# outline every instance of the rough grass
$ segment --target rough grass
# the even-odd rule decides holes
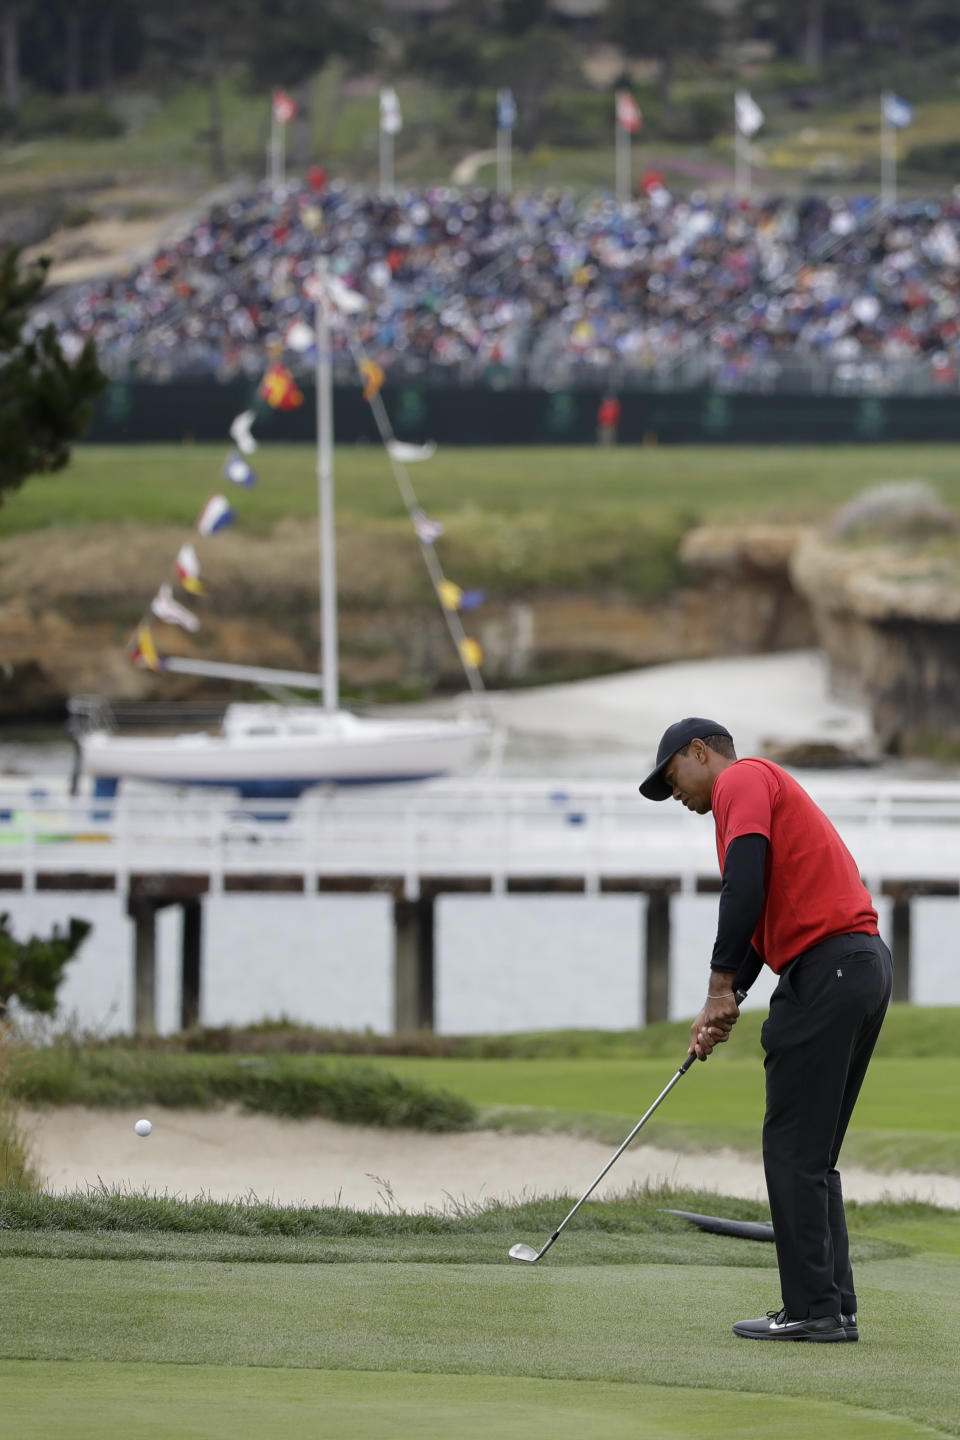
[[[103,1043],[108,1047],[172,1053],[302,1054],[323,1053],[380,1056],[415,1056],[472,1059],[603,1059],[626,1058],[673,1059],[684,1050],[689,1040],[688,1022],[656,1022],[644,1028],[618,1031],[580,1029],[480,1036],[445,1036],[427,1030],[398,1035],[318,1029],[280,1020],[247,1027],[203,1027],[166,1036],[117,1037]],[[924,1058],[956,1055],[960,1006],[923,1007],[900,1004],[889,1007],[876,1054],[888,1058]],[[765,1016],[759,1012],[745,1012],[738,1022],[736,1035],[740,1050],[759,1048],[759,1033]]]
[[[30,1138],[21,1118],[20,1103],[11,1083],[11,1070],[24,1051],[12,1026],[0,1018],[0,1191],[7,1190],[27,1191],[37,1188],[39,1178],[32,1165]]]
[[[253,1200],[224,1202],[94,1188],[68,1195],[0,1193],[0,1253],[85,1258],[157,1258],[290,1263],[351,1263],[355,1262],[500,1264],[515,1239],[544,1240],[577,1198],[564,1194],[462,1205],[450,1201],[444,1211],[404,1212],[386,1191],[379,1210],[359,1211],[343,1207],[276,1206]],[[775,1266],[772,1244],[706,1234],[670,1212],[676,1209],[749,1220],[768,1218],[762,1203],[658,1185],[634,1189],[617,1198],[589,1202],[551,1255],[551,1264],[678,1264]],[[956,1214],[917,1202],[895,1207],[888,1204],[848,1205],[848,1220],[856,1259],[892,1259],[925,1247],[958,1254]]]
[[[476,1115],[471,1104],[462,1098],[432,1090],[418,1081],[406,1081],[367,1065],[346,1067],[318,1061],[305,1066],[294,1057],[235,1057],[176,1056],[64,1044],[22,1054],[11,1068],[11,1090],[18,1100],[35,1104],[77,1104],[91,1106],[154,1104],[202,1108],[231,1103],[253,1110],[292,1118],[320,1116],[346,1123],[440,1131],[466,1129]]]

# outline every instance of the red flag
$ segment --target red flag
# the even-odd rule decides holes
[[[272,91],[272,106],[273,118],[277,124],[284,125],[290,123],[297,113],[297,105],[288,92],[278,87]]]
[[[636,133],[642,128],[642,114],[632,94],[627,90],[618,90],[616,94],[616,117],[617,123],[621,129],[629,133]]]
[[[286,367],[278,364],[271,364],[264,375],[259,388],[259,393],[271,408],[285,411],[299,408],[303,401],[303,395],[296,383],[292,374]]]

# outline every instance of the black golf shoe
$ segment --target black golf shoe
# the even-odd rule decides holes
[[[840,1320],[845,1333],[845,1337],[847,1341],[859,1341],[859,1336],[857,1313],[847,1314],[841,1313]]]
[[[785,1310],[771,1311],[762,1318],[737,1322],[733,1327],[734,1334],[750,1339],[806,1341],[821,1343],[842,1342],[857,1336],[849,1336],[839,1316],[832,1316],[791,1320]]]

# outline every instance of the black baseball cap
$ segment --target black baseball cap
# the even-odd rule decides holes
[[[662,777],[662,773],[674,755],[695,740],[717,735],[733,740],[729,730],[720,723],[700,717],[688,717],[672,724],[663,734],[658,749],[655,767],[639,787],[640,793],[650,800],[661,801],[670,798],[672,791]]]

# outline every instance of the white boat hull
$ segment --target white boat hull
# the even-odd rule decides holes
[[[84,770],[97,780],[135,780],[245,788],[306,787],[323,783],[348,784],[415,780],[450,773],[468,764],[490,732],[483,721],[401,720],[371,720],[340,712],[330,715],[314,708],[236,705],[229,708],[222,733],[132,736],[97,729],[79,739]]]

